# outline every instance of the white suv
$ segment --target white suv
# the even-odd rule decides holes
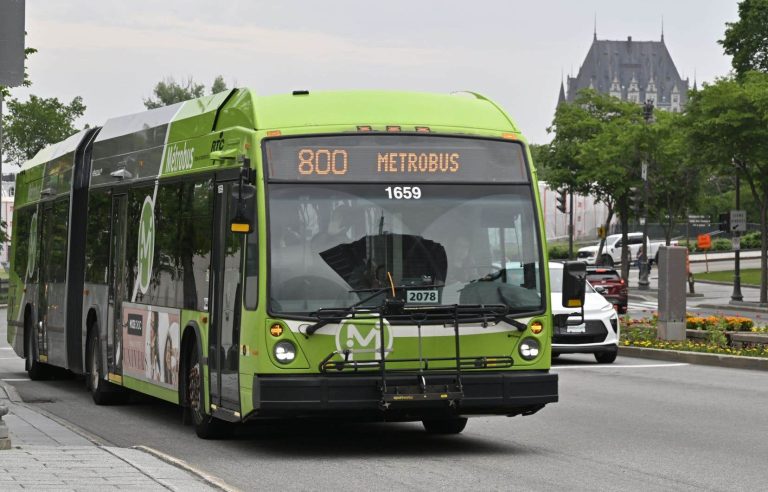
[[[611,303],[593,289],[591,285],[587,282],[584,309],[584,323],[575,326],[555,327],[553,332],[552,345],[552,353],[555,357],[562,353],[593,353],[598,363],[613,363],[617,356],[620,330],[619,318]],[[553,315],[579,312],[571,308],[562,307],[562,287],[563,265],[559,263],[549,263],[550,273],[552,308]],[[569,319],[577,319],[578,315]]]
[[[602,264],[610,267],[621,263],[622,235],[620,233],[607,236],[602,254]],[[628,245],[629,249],[630,263],[638,260],[643,241],[643,234],[639,232],[628,233]],[[577,255],[577,260],[586,262],[589,266],[596,264],[596,257],[599,247],[599,243],[598,245],[583,247],[578,250]],[[650,240],[648,243],[650,252]]]

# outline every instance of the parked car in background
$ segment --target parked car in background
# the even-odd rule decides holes
[[[605,244],[602,253],[602,260],[600,264],[608,267],[612,267],[621,263],[622,238],[622,234],[613,234],[606,237]],[[633,232],[628,234],[628,244],[630,261],[632,264],[636,263],[639,259],[643,242],[643,234],[640,232]],[[597,264],[597,254],[599,247],[599,243],[595,245],[583,247],[578,250],[577,255],[577,260],[586,262],[589,266]],[[658,263],[658,253],[660,246],[667,243],[664,241],[654,241],[648,240],[648,247],[650,263]],[[678,241],[671,241],[671,245],[677,245]]]
[[[616,269],[603,267],[592,266],[588,266],[587,271],[587,280],[593,287],[598,292],[608,301],[612,304],[618,313],[623,314],[627,312],[628,298],[628,291],[627,284]]]
[[[611,304],[587,282],[584,309],[584,318],[583,323],[573,326],[555,327],[552,340],[552,351],[553,357],[568,353],[593,353],[598,363],[611,363],[615,361],[618,352],[619,334],[620,327],[618,315]],[[550,262],[550,277],[553,315],[579,312],[571,308],[562,307],[562,289],[563,263]],[[575,318],[570,319],[579,319],[577,313]]]

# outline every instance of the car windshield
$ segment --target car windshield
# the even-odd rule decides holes
[[[270,307],[272,312],[305,315],[323,308],[349,307],[385,288],[398,287],[398,294],[410,304],[505,304],[518,313],[543,309],[538,235],[530,185],[428,184],[397,186],[387,184],[271,183],[269,193],[270,239]],[[382,304],[383,295],[364,303],[371,306]]]
[[[591,272],[587,271],[587,279],[592,282],[609,281],[619,281],[620,277],[617,272]]]

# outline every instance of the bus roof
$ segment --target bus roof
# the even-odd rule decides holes
[[[443,94],[385,91],[341,91],[255,97],[256,128],[261,129],[276,129],[300,127],[341,125],[417,125],[480,129],[510,132],[518,131],[511,119],[494,103],[482,96],[471,93]]]
[[[476,130],[515,133],[519,132],[515,124],[500,107],[482,95],[469,92],[442,94],[396,91],[349,91],[319,92],[297,91],[291,94],[259,96],[251,89],[232,89],[232,90],[130,115],[111,118],[104,124],[95,140],[94,158],[98,158],[103,150],[111,155],[136,150],[135,146],[154,147],[169,142],[196,137],[231,127],[242,127],[257,130],[343,126],[378,126],[397,125],[406,127],[419,126]],[[21,172],[50,162],[61,155],[74,150],[84,135],[84,130],[63,141],[44,148],[34,157],[22,165]]]

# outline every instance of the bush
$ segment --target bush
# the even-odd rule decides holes
[[[568,259],[568,245],[552,245],[549,249],[549,256],[550,260]]]
[[[741,237],[741,249],[759,249],[761,246],[761,235],[759,231],[754,231],[748,233]]]
[[[730,240],[725,238],[717,238],[712,241],[711,251],[730,251],[732,248],[732,244]]]

